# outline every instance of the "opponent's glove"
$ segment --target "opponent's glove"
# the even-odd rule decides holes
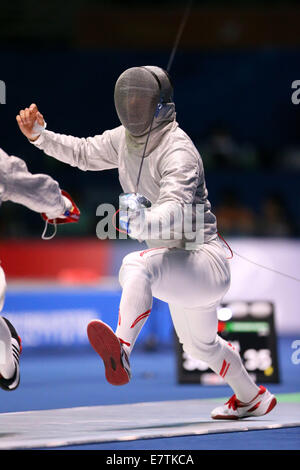
[[[60,217],[53,219],[50,218],[44,213],[41,214],[42,218],[46,221],[45,229],[42,235],[42,238],[47,240],[53,238],[56,234],[56,227],[58,224],[75,223],[79,221],[80,217],[80,211],[79,209],[71,197],[66,191],[62,190],[61,192],[65,203],[65,211]],[[54,232],[51,237],[46,237],[45,232],[46,234],[48,224],[51,224],[55,226]]]

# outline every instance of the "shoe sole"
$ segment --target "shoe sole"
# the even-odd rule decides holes
[[[213,416],[210,418],[217,420],[238,420],[242,418],[235,416],[219,415],[215,415],[217,416]]]
[[[247,414],[244,416],[240,416],[242,417],[235,416],[219,415],[212,417],[212,419],[227,420],[238,420],[247,418],[252,417],[256,417],[263,416],[267,414],[273,410],[277,403],[277,399],[273,396],[266,411],[262,414],[257,414],[253,413]]]
[[[110,384],[118,386],[127,384],[130,381],[127,373],[123,366],[121,356],[121,347],[118,339],[110,327],[99,320],[93,320],[88,324],[87,331],[88,338],[92,347],[101,358],[103,361],[105,369],[105,377]]]

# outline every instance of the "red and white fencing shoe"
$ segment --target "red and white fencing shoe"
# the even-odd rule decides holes
[[[20,380],[20,372],[19,359],[22,349],[21,340],[14,327],[9,320],[2,316],[0,316],[0,386],[3,390],[10,391],[15,390],[19,386]]]
[[[99,320],[92,320],[87,327],[87,333],[90,343],[95,351],[99,354],[103,361],[105,369],[105,375],[108,382],[113,385],[123,385],[128,383],[131,377],[130,366],[128,356],[118,338],[110,327],[110,326]]]
[[[244,403],[238,400],[234,394],[223,406],[215,408],[211,413],[212,419],[235,420],[251,417],[255,417],[262,416],[270,412],[276,405],[277,401],[274,395],[271,394],[264,386],[260,386],[258,394],[254,398],[254,399],[247,403]]]

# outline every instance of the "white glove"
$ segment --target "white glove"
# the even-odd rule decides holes
[[[39,124],[38,124],[37,120],[36,120],[32,129],[32,137],[37,137],[42,134],[42,132],[46,129],[47,125],[46,121],[44,121],[44,125],[42,126]]]
[[[72,209],[73,205],[72,203],[67,197],[63,196],[63,200],[65,204],[65,209],[64,214],[66,211],[70,211]]]
[[[129,234],[131,238],[139,239],[139,237],[142,233],[144,229],[145,219],[145,209],[150,207],[151,203],[148,199],[143,196],[139,194],[133,193],[122,193],[119,197],[119,205],[120,209],[119,220],[120,226]]]
[[[47,214],[46,212],[46,217],[51,220],[51,219],[60,218],[66,218],[66,212],[71,210],[73,206],[72,203],[67,197],[63,196],[62,196],[65,207],[64,211],[63,213],[58,215],[54,217],[53,216],[52,214]]]

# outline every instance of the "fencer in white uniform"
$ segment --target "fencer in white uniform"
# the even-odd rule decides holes
[[[126,384],[131,377],[129,359],[134,344],[143,325],[151,313],[152,299],[156,297],[168,303],[176,332],[184,350],[192,357],[204,361],[231,386],[235,394],[223,408],[212,411],[212,418],[243,418],[248,413],[263,414],[273,408],[275,398],[265,389],[256,385],[247,372],[237,351],[217,334],[217,308],[230,285],[230,270],[226,252],[218,237],[216,220],[209,203],[202,160],[192,141],[177,123],[174,103],[172,99],[173,91],[169,76],[163,69],[153,66],[131,68],[122,73],[115,85],[114,101],[117,113],[122,125],[94,137],[82,138],[59,134],[45,129],[41,113],[37,113],[37,119],[42,129],[39,137],[30,138],[30,118],[26,129],[21,130],[35,146],[54,158],[85,171],[99,171],[118,167],[119,179],[124,193],[135,193],[142,155],[145,154],[138,190],[151,203],[151,207],[144,210],[144,228],[155,222],[167,221],[174,205],[183,209],[187,205],[194,207],[200,204],[203,209],[202,243],[196,241],[191,249],[189,233],[182,232],[181,237],[162,239],[144,237],[135,222],[135,213],[129,219],[129,232],[133,238],[146,240],[149,249],[131,253],[124,257],[119,276],[122,292],[116,333],[97,319],[88,326],[88,334],[91,344],[104,361],[106,377],[109,382],[115,385]],[[252,411],[258,400],[261,404]]]
[[[58,183],[49,176],[42,174],[33,174],[29,172],[25,162],[21,159],[14,156],[10,156],[0,149],[0,204],[6,201],[11,201],[22,205],[38,213],[46,213],[49,219],[53,219],[64,217],[64,214],[72,209],[72,203],[62,194]],[[14,327],[7,318],[0,316],[0,387],[8,391],[14,390],[18,387],[20,380],[19,361],[19,357],[21,350],[21,340]],[[0,312],[2,311],[5,299],[6,287],[6,283],[5,274],[3,269],[0,265]]]

